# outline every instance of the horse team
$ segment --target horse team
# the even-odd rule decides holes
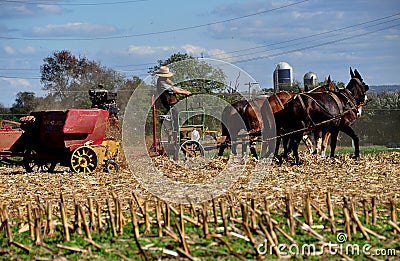
[[[323,152],[330,134],[331,138],[331,149],[330,156],[334,158],[338,134],[340,130],[352,138],[355,149],[354,156],[359,159],[359,138],[351,126],[361,114],[361,109],[367,102],[367,92],[369,88],[364,82],[358,71],[350,69],[351,79],[345,88],[336,89],[329,78],[323,85],[307,92],[298,93],[285,91],[276,93],[268,97],[262,96],[249,101],[241,100],[233,103],[225,108],[222,115],[222,135],[226,137],[226,142],[220,148],[218,155],[222,155],[225,148],[230,144],[233,154],[236,154],[236,140],[240,135],[240,129],[246,129],[250,143],[262,135],[263,144],[260,157],[278,156],[279,144],[282,139],[284,149],[282,157],[286,158],[289,152],[292,151],[296,164],[302,164],[298,152],[300,141],[311,142],[306,139],[308,133],[313,132],[317,140],[325,139],[320,148]],[[250,146],[251,154],[258,156],[254,147]]]

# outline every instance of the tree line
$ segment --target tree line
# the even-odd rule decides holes
[[[28,115],[31,111],[46,110],[64,110],[70,108],[90,108],[91,104],[88,91],[97,88],[100,84],[104,89],[118,93],[117,101],[122,115],[131,95],[137,87],[144,83],[142,79],[136,76],[129,78],[113,69],[105,67],[99,62],[92,61],[84,56],[77,56],[66,50],[52,52],[53,54],[43,59],[43,64],[40,68],[41,76],[40,80],[43,85],[42,90],[48,93],[43,97],[37,97],[34,92],[19,92],[10,109],[0,104],[0,119],[18,120],[21,116]],[[360,134],[361,142],[385,145],[391,145],[400,146],[400,132],[393,131],[400,128],[400,91],[385,91],[380,93],[369,92],[368,96],[370,101],[365,107],[361,118],[357,120],[355,128]],[[149,68],[148,73],[153,74],[163,65],[169,65],[177,68],[172,68],[176,73],[175,78],[178,86],[187,88],[196,93],[220,93],[222,98],[229,102],[239,99],[241,95],[234,95],[235,90],[227,89],[224,72],[211,66],[206,63],[202,63],[190,55],[179,53],[175,53],[165,60],[158,60],[153,67]],[[301,83],[296,81],[292,88],[301,91]],[[335,86],[344,87],[344,82],[333,82]],[[151,100],[143,97],[141,103]],[[272,91],[269,89],[262,89],[267,93]],[[212,78],[216,81],[203,80]]]

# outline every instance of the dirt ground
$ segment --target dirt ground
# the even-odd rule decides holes
[[[238,200],[256,199],[259,204],[263,204],[266,198],[271,207],[280,207],[287,192],[292,193],[295,204],[302,205],[305,194],[310,193],[312,199],[323,202],[325,198],[325,193],[329,191],[335,204],[341,204],[343,196],[354,197],[359,203],[363,199],[370,200],[373,195],[382,203],[386,203],[389,198],[394,198],[398,201],[400,197],[400,152],[374,154],[362,156],[360,160],[355,160],[346,154],[333,159],[311,155],[301,155],[305,160],[305,164],[298,166],[293,166],[287,162],[281,165],[272,164],[264,168],[265,176],[256,188],[249,189],[247,186],[256,162],[254,158],[247,158],[246,169],[235,184],[226,190]],[[129,169],[125,168],[116,173],[97,172],[90,174],[79,174],[70,172],[68,168],[57,167],[55,173],[26,173],[22,167],[0,167],[0,205],[8,206],[12,213],[16,215],[18,209],[23,212],[28,201],[34,204],[39,200],[40,202],[49,201],[57,206],[62,193],[72,212],[73,200],[85,203],[90,196],[97,202],[105,205],[105,201],[112,193],[116,193],[126,209],[133,192],[137,192],[141,199],[155,201],[154,196],[144,190]],[[226,159],[217,159],[193,170],[183,165],[178,166],[169,159],[160,157],[153,160],[169,179],[184,182],[200,183],[218,176],[219,171],[223,170]]]

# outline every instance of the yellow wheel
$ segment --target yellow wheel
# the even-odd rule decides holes
[[[97,161],[98,161],[96,153],[91,147],[87,146],[83,146],[76,148],[73,152],[71,158],[71,168],[74,172],[79,173],[90,173],[94,171],[97,167]]]
[[[197,157],[202,156],[204,156],[204,149],[202,145],[198,142],[193,140],[188,140],[184,142],[180,147],[179,154],[181,155],[178,157],[182,158],[182,154],[184,159]]]

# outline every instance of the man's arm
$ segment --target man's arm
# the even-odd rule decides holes
[[[178,87],[174,87],[174,93],[177,94],[191,95],[191,92],[182,88]]]

